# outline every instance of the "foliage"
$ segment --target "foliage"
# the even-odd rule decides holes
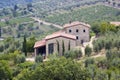
[[[12,79],[14,80],[30,80],[30,71],[28,69],[24,69],[17,75],[18,76]]]
[[[112,32],[116,32],[120,30],[118,27],[119,26],[116,26],[112,24],[108,23],[110,22],[106,22],[102,21],[104,22],[96,22],[92,24],[92,28],[91,28],[94,33],[96,33],[96,36],[99,36],[101,34],[105,34],[107,32],[111,31]]]
[[[22,50],[25,54],[26,57],[27,55],[27,44],[26,35],[24,35],[24,38]]]
[[[59,47],[59,42],[60,41],[56,40],[57,44],[57,50],[59,54],[60,48],[59,50],[60,45]]]
[[[37,80],[37,79],[48,80],[78,80],[80,79],[85,80],[90,76],[88,76],[86,71],[84,70],[86,69],[82,69],[78,63],[71,60],[68,60],[64,58],[60,58],[62,59],[58,59],[50,61],[49,61],[40,65],[40,66],[36,68],[34,72],[32,73],[31,78],[30,80],[36,79]]]
[[[35,37],[32,37],[28,40],[27,40],[26,46],[27,44],[27,49],[26,47],[27,52],[34,52],[34,45],[36,41]]]
[[[60,57],[59,53],[52,53],[54,54],[49,54],[48,59],[50,60],[54,60]]]
[[[26,69],[33,70],[34,63],[32,62],[25,62],[23,63],[17,64],[17,65],[13,70],[13,77],[16,77],[17,75],[22,73],[22,71]]]
[[[24,63],[25,61],[25,56],[23,55],[17,55],[14,59],[14,63],[17,64]]]
[[[1,25],[0,27],[0,39],[2,35],[2,34],[1,31],[2,33],[1,29]]]
[[[103,49],[109,50],[115,48],[117,48],[119,51],[120,47],[120,34],[119,36],[120,32],[120,31],[119,31],[115,33],[113,32],[109,32],[105,33],[105,35],[101,37],[97,40],[93,42],[94,47],[94,51],[97,52],[99,52]]]
[[[86,56],[90,56],[92,52],[92,49],[88,46],[86,46],[85,50],[85,54]]]
[[[64,55],[65,51],[65,47],[63,39],[62,41],[62,55]]]
[[[100,25],[100,31],[102,34],[106,32],[111,31],[116,32],[117,30],[115,26],[111,24],[106,22],[102,22]]]
[[[1,54],[0,55],[0,60],[12,60],[18,55],[22,53],[19,51],[14,51],[14,53]]]
[[[0,53],[6,53],[4,54],[10,53],[14,53],[15,50],[21,50],[21,46],[20,48],[21,45],[19,41],[12,38],[8,38],[4,39],[4,40],[0,42],[0,46],[1,50],[0,48]]]
[[[120,51],[114,50],[109,50],[106,52],[106,56],[107,60],[111,60],[110,61],[114,59],[115,58],[120,58]]]
[[[51,15],[46,16],[45,19],[46,21],[54,23],[61,25],[62,25],[69,22],[70,20],[73,21],[81,21],[89,23],[93,23],[92,24],[96,21],[98,22],[103,21],[116,21],[120,20],[120,16],[119,15],[115,15],[120,12],[120,10],[110,7],[102,5],[94,5],[96,6],[87,7],[79,9],[74,9],[70,11],[65,12],[65,10],[63,13],[59,13],[58,15],[58,13]]]
[[[95,80],[95,77],[97,73],[98,68],[96,67],[98,66],[93,65],[93,61],[92,63],[89,63],[89,67],[87,66],[86,65],[88,73],[90,74],[91,80]],[[92,58],[91,60],[93,60]]]
[[[93,32],[94,32],[97,36],[99,32],[100,34],[100,23],[96,22],[94,23],[93,23],[91,28]]]
[[[93,62],[95,62],[93,58],[89,58],[85,60],[85,67],[90,67],[88,66],[95,63]]]
[[[78,59],[83,56],[82,55],[81,49],[75,49],[73,50],[72,50],[65,52],[64,56],[67,58],[76,59]]]
[[[11,69],[10,69],[8,64],[7,61],[1,60],[0,61],[0,80],[5,80],[10,79],[8,80],[12,79],[12,73]]]
[[[35,62],[40,63],[38,62],[43,62],[43,56],[39,55],[37,57],[36,55]]]
[[[68,49],[69,51],[71,47],[70,44],[70,39],[68,45]]]

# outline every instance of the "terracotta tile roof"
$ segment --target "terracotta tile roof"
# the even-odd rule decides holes
[[[64,28],[71,27],[78,25],[84,25],[86,27],[90,28],[90,25],[82,22],[76,21],[68,24],[66,24],[63,26]]]
[[[35,43],[34,48],[38,48],[39,47],[47,45],[46,44],[46,40],[44,39],[45,40],[38,41]]]
[[[63,37],[72,39],[76,40],[76,36],[70,34],[66,34],[65,32],[58,31],[60,32],[56,32],[50,35],[46,36],[45,40],[46,38],[46,40],[58,37]]]
[[[120,22],[110,22],[110,24],[112,24],[116,26],[120,26]]]

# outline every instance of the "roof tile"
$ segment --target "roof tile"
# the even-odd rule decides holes
[[[41,46],[45,46],[46,44],[46,40],[44,39],[45,40],[38,41],[35,43],[34,48],[40,47]]]

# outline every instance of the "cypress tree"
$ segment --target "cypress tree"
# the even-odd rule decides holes
[[[68,45],[68,50],[70,50],[70,39]]]
[[[59,54],[59,44],[58,40],[56,40],[57,44],[57,50]]]
[[[0,38],[2,33],[1,32],[1,25],[0,28]]]
[[[27,55],[27,45],[26,36],[24,35],[23,47],[23,51],[25,54],[26,57]]]
[[[64,41],[62,39],[62,54],[64,55],[65,50]]]

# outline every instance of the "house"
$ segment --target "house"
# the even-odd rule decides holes
[[[66,31],[64,32],[68,34],[75,35],[76,36],[76,40],[77,46],[81,45],[83,42],[88,42],[90,37],[89,36],[90,25],[82,22],[76,21],[77,22],[68,23],[70,24],[65,24],[63,30]]]
[[[35,57],[36,56],[40,54],[44,56],[45,58],[50,54],[55,53],[59,53],[60,56],[62,56],[64,52],[74,48],[77,46],[80,46],[83,42],[87,42],[89,41],[89,37],[90,25],[88,24],[77,21],[75,22],[74,22],[67,24],[64,25],[62,30],[59,31],[47,36],[42,40],[35,43],[34,48]]]

